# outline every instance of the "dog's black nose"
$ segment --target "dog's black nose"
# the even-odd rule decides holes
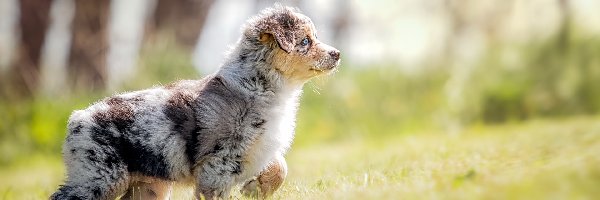
[[[334,51],[330,51],[329,54],[334,60],[339,60],[340,56],[340,51],[336,50],[332,50]]]

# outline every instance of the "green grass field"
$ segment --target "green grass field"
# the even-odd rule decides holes
[[[442,63],[437,66],[424,66],[421,73],[407,74],[392,64],[361,69],[343,64],[335,75],[316,78],[305,86],[298,117],[294,144],[288,155],[289,175],[282,188],[274,195],[275,199],[598,199],[600,192],[600,93],[595,84],[600,78],[600,60],[597,56],[599,43],[582,40],[569,49],[575,53],[565,54],[550,45],[523,50],[527,55],[518,68],[505,67],[498,52],[482,60],[465,85],[454,88],[448,86],[453,73]],[[62,182],[64,170],[59,153],[66,129],[66,124],[69,114],[109,95],[103,92],[74,91],[57,97],[36,96],[32,99],[15,102],[0,102],[0,199],[46,199]],[[140,74],[118,91],[137,90],[171,82],[177,79],[199,78],[185,54],[160,45],[142,53]],[[451,104],[448,89],[462,89],[460,104]],[[177,187],[172,199],[190,199],[192,191]],[[238,192],[234,192],[235,199],[243,199]]]
[[[275,194],[274,199],[594,199],[600,196],[600,119],[596,117],[530,121],[522,124],[474,127],[454,135],[438,131],[399,135],[382,138],[356,136],[326,143],[294,145],[288,155],[289,175],[283,187]],[[59,157],[38,154],[22,158],[0,169],[0,199],[46,199],[62,180],[64,170]],[[190,191],[181,188],[176,190],[173,199],[179,199],[190,195]],[[237,199],[240,193],[234,193]]]

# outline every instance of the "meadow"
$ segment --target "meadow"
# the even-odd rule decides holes
[[[573,42],[567,53],[550,47],[556,44],[552,41],[524,47],[523,58],[516,68],[507,68],[500,58],[501,53],[491,53],[483,58],[463,87],[464,99],[458,108],[447,99],[448,80],[452,78],[452,70],[439,63],[427,66],[419,73],[405,73],[392,64],[362,68],[351,67],[352,63],[343,63],[338,72],[330,76],[315,79],[305,85],[298,116],[295,141],[287,156],[289,175],[282,187],[272,199],[595,199],[600,196],[600,115],[600,91],[595,87],[600,79],[600,59],[594,56],[598,50],[598,41],[578,40]],[[62,183],[64,172],[60,152],[69,114],[76,109],[81,109],[113,92],[70,91],[61,96],[47,97],[40,95],[34,98],[17,102],[0,101],[0,199],[45,199]],[[135,90],[168,83],[174,80],[199,77],[183,52],[159,44],[145,49],[140,60],[140,72],[119,91]],[[175,188],[172,199],[188,199],[191,194],[189,189]],[[246,199],[235,192],[234,199]]]
[[[454,135],[441,132],[425,132],[381,138],[362,136],[347,137],[331,142],[316,141],[312,144],[294,145],[288,155],[289,175],[281,189],[274,195],[273,199],[594,199],[600,196],[600,156],[600,125],[598,117],[585,117],[565,120],[536,120],[518,124],[474,127]],[[63,178],[64,169],[58,154],[35,154],[26,156],[0,168],[0,199],[44,199],[50,195]],[[191,196],[190,189],[176,188],[172,199],[185,199]],[[234,199],[242,198],[237,192]],[[306,133],[299,132],[299,137]]]

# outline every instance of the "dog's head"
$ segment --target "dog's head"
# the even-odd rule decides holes
[[[267,58],[272,67],[288,79],[300,81],[305,81],[318,75],[332,71],[339,65],[340,59],[340,52],[336,49],[318,40],[315,27],[310,18],[300,13],[297,9],[276,5],[275,7],[265,9],[257,16],[250,19],[245,29],[245,36],[250,42],[266,48],[271,51]]]

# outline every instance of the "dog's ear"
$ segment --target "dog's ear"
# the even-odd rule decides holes
[[[293,36],[291,33],[287,33],[283,31],[265,31],[259,35],[259,41],[260,41],[264,44],[266,44],[273,41],[277,43],[280,48],[287,53],[290,53],[293,49],[294,45]]]
[[[294,47],[295,40],[293,32],[293,28],[296,23],[290,13],[284,13],[277,16],[272,16],[275,18],[268,19],[265,21],[263,21],[263,27],[259,35],[259,39],[264,45],[272,41],[275,41],[281,49],[288,53],[292,51]]]

